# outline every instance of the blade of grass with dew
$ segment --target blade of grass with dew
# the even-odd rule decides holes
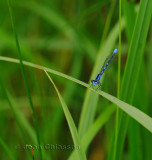
[[[4,141],[0,135],[0,143],[2,147],[3,147],[7,154],[6,153],[7,156],[5,158],[9,157],[9,159],[14,160],[16,160],[15,156],[14,156],[9,147],[11,147],[7,145]]]
[[[109,119],[114,112],[115,111],[115,107],[111,105],[112,106],[108,106],[107,109],[104,110],[93,123],[89,128],[82,138],[81,141],[82,146],[86,152],[86,150],[87,150],[90,144],[95,136],[104,125]],[[73,153],[70,155],[69,160],[76,160],[76,153],[74,150]]]
[[[137,15],[136,22],[132,38],[130,46],[129,53],[126,66],[125,71],[123,78],[121,92],[120,96],[122,100],[132,103],[133,98],[139,71],[141,62],[142,60],[143,52],[147,35],[148,31],[148,29],[151,17],[152,5],[152,1],[148,0],[144,1],[141,1],[141,2],[138,14]],[[123,116],[123,117],[120,122],[121,122],[121,125],[119,130],[118,137],[119,137],[118,142],[117,148],[116,159],[119,160],[121,155],[124,141],[128,124],[129,118],[128,116]],[[119,114],[122,115],[122,112]],[[111,149],[112,151],[112,146]]]
[[[79,80],[62,73],[46,67],[35,64],[29,62],[23,61],[23,64],[27,66],[35,68],[41,70],[45,70],[50,73],[54,74],[67,79],[79,84],[90,89],[91,90],[99,94],[113,103],[118,106],[125,112],[138,122],[148,130],[151,132],[152,132],[152,118],[147,115],[146,114],[135,107],[122,101],[111,95],[105,92],[99,90],[95,90],[92,88],[90,88],[90,85]],[[0,56],[0,60],[10,62],[19,64],[20,61],[17,59],[11,58]]]
[[[30,105],[32,110],[33,115],[33,119],[35,127],[37,137],[38,145],[40,145],[40,138],[38,128],[38,124],[37,122],[35,110],[33,105],[32,100],[30,93],[30,90],[28,84],[27,79],[24,68],[23,64],[21,51],[18,39],[16,28],[13,15],[12,7],[10,1],[11,0],[7,0],[9,11],[11,19],[13,29],[16,43],[18,52],[18,55],[20,60],[20,64],[21,70],[24,80],[27,93],[29,100]],[[39,150],[40,159],[43,160],[42,156],[41,147]]]
[[[80,146],[80,150],[77,150],[77,158],[81,160],[85,160],[86,159],[85,152],[84,152],[80,142],[80,138],[79,138],[77,130],[72,117],[69,110],[68,109],[68,108],[62,97],[59,92],[56,86],[53,81],[49,75],[46,70],[44,70],[47,76],[53,85],[57,93],[63,109],[64,113],[68,123],[69,127],[73,140],[75,146]]]

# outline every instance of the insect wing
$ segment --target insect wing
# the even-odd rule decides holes
[[[100,72],[100,74],[103,70],[108,61],[109,57],[108,55],[107,58],[105,60]]]

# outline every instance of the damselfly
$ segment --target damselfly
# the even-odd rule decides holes
[[[112,56],[108,59],[107,57],[103,65],[99,74],[98,73],[94,80],[91,80],[92,86],[98,85],[98,89],[101,85],[100,81],[102,76],[104,72],[107,68],[109,64],[114,57],[115,55],[118,51],[117,47],[116,49],[114,49]]]

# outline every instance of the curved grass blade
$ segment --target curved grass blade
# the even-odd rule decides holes
[[[77,154],[77,159],[82,160],[86,160],[85,152],[83,151],[83,147],[81,146],[80,139],[78,135],[78,133],[72,117],[68,108],[62,97],[59,92],[56,86],[53,81],[49,75],[46,70],[44,70],[47,76],[53,85],[57,93],[63,109],[64,113],[68,123],[69,127],[73,140],[75,146],[80,146],[80,149],[76,150]]]
[[[85,97],[85,98],[81,115],[79,126],[79,131],[81,138],[86,131],[92,122],[93,121],[96,110],[96,106],[98,99],[98,95],[93,93],[89,90],[87,90]],[[99,68],[101,68],[101,64],[103,64],[107,56],[112,52],[114,44],[115,44],[118,37],[119,31],[119,24],[116,24],[113,29],[110,33],[107,39],[104,44],[101,44],[101,45],[98,52],[97,58],[93,71],[91,75],[91,79],[93,79],[98,72],[99,74]],[[125,22],[124,24],[124,19],[122,19],[122,29],[124,28]],[[103,79],[102,77],[102,79],[101,82]]]
[[[24,61],[23,60],[23,64],[28,66],[31,67],[42,70],[46,70],[46,71],[65,78],[77,83],[88,88],[93,91],[99,94],[110,101],[115,104],[119,107],[130,116],[133,118],[142,125],[146,128],[151,132],[152,132],[152,118],[147,115],[143,112],[131,105],[126,103],[107,93],[99,90],[95,90],[92,88],[89,87],[91,86],[81,81],[67,75],[56,71],[52,69],[47,68],[39,65]],[[10,62],[19,63],[19,60],[12,58],[11,58],[0,56],[0,60],[6,61]]]
[[[98,132],[102,127],[109,119],[114,112],[115,111],[115,107],[113,106],[108,106],[108,108],[100,114],[100,115],[89,128],[82,138],[81,141],[82,146],[84,149],[86,151],[93,139]],[[69,160],[76,160],[76,153],[75,151],[70,155]]]

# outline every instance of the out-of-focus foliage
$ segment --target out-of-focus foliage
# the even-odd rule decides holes
[[[112,54],[114,48],[118,48],[119,22],[119,3],[115,0],[97,0],[93,1],[79,0],[58,0],[28,1],[11,0],[15,29],[16,30],[23,60],[43,66],[65,74],[65,78],[60,73],[50,74],[56,86],[63,98],[60,102],[54,88],[43,71],[35,68],[31,68],[25,65],[24,67],[37,121],[36,126],[25,87],[24,78],[19,65],[10,60],[2,61],[2,57],[9,57],[19,59],[18,52],[15,41],[13,31],[7,0],[1,0],[0,5],[0,105],[0,159],[23,159],[32,159],[32,149],[26,145],[33,146],[34,159],[54,160],[61,159],[78,159],[75,155],[74,150],[82,148],[73,148],[73,144],[81,143],[86,154],[87,159],[91,160],[106,159],[112,160],[115,135],[115,113],[114,115],[115,107],[108,100],[103,98],[96,93],[70,80],[65,79],[67,75],[90,84],[90,79],[95,77],[99,72],[106,57]],[[152,4],[151,0],[131,1],[122,0],[122,12],[121,31],[122,35],[121,48],[121,83],[121,94],[120,99],[136,107],[150,117],[152,117],[152,76],[151,72],[152,66],[152,29],[151,24]],[[120,113],[118,138],[116,150],[116,159],[125,159],[152,160],[152,154],[151,149],[152,141],[152,136],[150,132],[142,126],[137,122],[124,113]],[[101,81],[102,85],[102,90],[114,96],[117,96],[117,66],[118,58],[116,57],[113,63],[103,76]],[[70,112],[66,112],[70,121],[67,123],[61,103],[65,102],[63,108],[67,105]],[[36,127],[38,128],[40,140],[40,147],[37,142]],[[144,121],[145,127],[151,123],[151,121],[146,122],[142,116],[140,121]],[[78,153],[85,159],[82,150]],[[140,117],[135,113],[129,115],[136,117]],[[70,132],[69,126],[72,126],[72,132]],[[42,159],[40,155],[40,149],[42,152]],[[76,125],[78,131],[74,130]]]

